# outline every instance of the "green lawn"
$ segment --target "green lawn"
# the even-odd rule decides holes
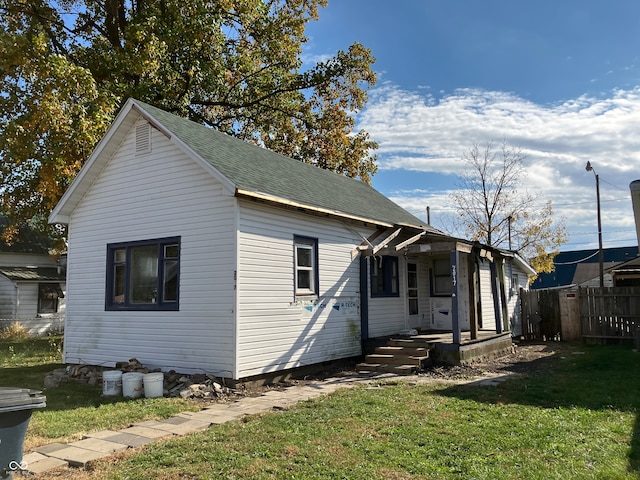
[[[496,387],[455,385],[444,383],[386,383],[340,390],[331,395],[303,402],[289,410],[270,413],[211,427],[207,431],[129,451],[95,464],[89,472],[82,472],[81,479],[282,479],[640,479],[640,354],[626,347],[580,346],[578,355],[567,351],[555,357],[553,368],[541,370],[540,374],[510,380]],[[135,412],[127,406],[146,404],[138,401],[106,401],[97,395],[94,405],[70,406],[56,412],[95,423],[119,423]],[[62,423],[42,413],[34,415],[34,425],[45,435]],[[61,395],[70,398],[79,387],[75,385]]]
[[[640,428],[637,417],[640,400],[640,354],[624,347],[581,347],[582,354],[558,356],[552,371],[529,377],[511,380],[496,387],[485,387],[444,384],[407,384],[399,382],[339,391],[331,395],[302,403],[288,411],[267,414],[210,428],[206,431],[123,455],[117,463],[105,462],[99,465],[90,478],[111,479],[242,479],[249,478],[272,479],[572,479],[640,479]]]

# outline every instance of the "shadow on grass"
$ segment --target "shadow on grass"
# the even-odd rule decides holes
[[[594,410],[614,410],[634,413],[636,417],[632,435],[629,457],[629,469],[634,472],[640,472],[640,380],[640,353],[624,346],[582,346],[578,349],[561,351],[549,357],[537,360],[526,369],[527,377],[506,382],[495,387],[482,387],[466,385],[460,385],[443,389],[435,393],[445,396],[492,404],[504,404],[509,403],[536,406],[541,408],[576,407]]]

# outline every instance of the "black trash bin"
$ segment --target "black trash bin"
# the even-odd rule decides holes
[[[0,478],[11,478],[13,472],[22,468],[22,463],[24,439],[32,411],[37,408],[44,408],[46,404],[46,398],[41,391],[23,388],[5,387],[0,387]]]

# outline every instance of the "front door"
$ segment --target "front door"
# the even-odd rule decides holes
[[[418,270],[417,263],[409,261],[407,264],[407,310],[409,321],[409,328],[416,329],[420,327],[419,297],[418,290]]]

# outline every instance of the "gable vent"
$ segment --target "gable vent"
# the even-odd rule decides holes
[[[136,125],[135,136],[135,154],[145,154],[151,152],[151,133],[150,124],[147,122]]]

